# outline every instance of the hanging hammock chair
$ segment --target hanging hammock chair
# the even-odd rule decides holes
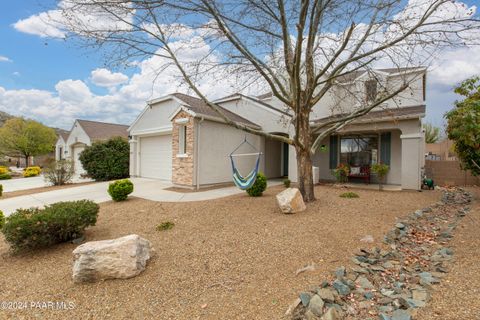
[[[254,183],[258,174],[259,168],[260,158],[262,154],[254,145],[247,141],[246,136],[244,141],[229,155],[231,162],[233,174],[232,174],[235,185],[242,190],[245,190],[251,187]],[[256,164],[254,168],[248,175],[244,177],[239,171],[236,167],[234,157],[242,157],[244,156],[257,156]],[[253,148],[257,152],[253,153],[235,154],[235,153],[242,145],[247,144]]]

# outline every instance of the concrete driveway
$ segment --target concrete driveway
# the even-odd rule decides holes
[[[7,216],[19,208],[44,207],[42,206],[62,201],[71,201],[84,199],[88,199],[99,203],[111,200],[107,192],[109,182],[99,182],[97,183],[39,193],[0,200],[0,209]],[[167,188],[172,187],[171,183],[159,180],[140,178],[130,178],[134,185],[134,191],[132,195],[141,198],[154,201],[167,202],[183,202],[209,200],[228,196],[245,192],[235,187],[230,187],[198,192],[184,193],[165,190]],[[281,184],[279,180],[269,181],[269,186]]]

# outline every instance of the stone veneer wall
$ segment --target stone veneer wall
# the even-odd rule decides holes
[[[180,111],[172,121],[172,163],[172,182],[177,185],[193,187],[194,185],[194,118],[186,112]],[[178,136],[179,138],[179,127],[182,125],[186,125],[187,129],[186,150],[187,157],[178,157],[179,149]],[[188,122],[184,124],[178,124],[174,121],[181,118],[189,118]]]

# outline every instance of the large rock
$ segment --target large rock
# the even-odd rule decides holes
[[[118,239],[88,242],[77,247],[73,252],[74,261],[73,270],[73,278],[74,282],[91,282],[108,279],[124,279],[133,277],[138,275],[145,269],[146,263],[150,258],[152,249],[149,241],[135,234],[117,238]]]
[[[283,213],[295,213],[303,211],[307,208],[306,207],[299,189],[295,188],[289,188],[276,195],[277,202],[280,208]]]

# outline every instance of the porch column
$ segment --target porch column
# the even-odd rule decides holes
[[[294,147],[290,145],[289,148],[289,154],[288,173],[288,177],[291,182],[298,182],[297,167],[296,151]]]
[[[423,145],[423,133],[414,133],[412,134],[402,134],[400,137],[402,142],[401,157],[401,183],[402,189],[420,190],[421,186],[421,173],[424,156],[422,152],[424,148]]]
[[[130,148],[130,155],[129,174],[132,178],[133,177],[137,176],[137,172],[136,167],[137,167],[136,163],[137,157],[137,139],[134,135],[130,140],[129,142]]]

